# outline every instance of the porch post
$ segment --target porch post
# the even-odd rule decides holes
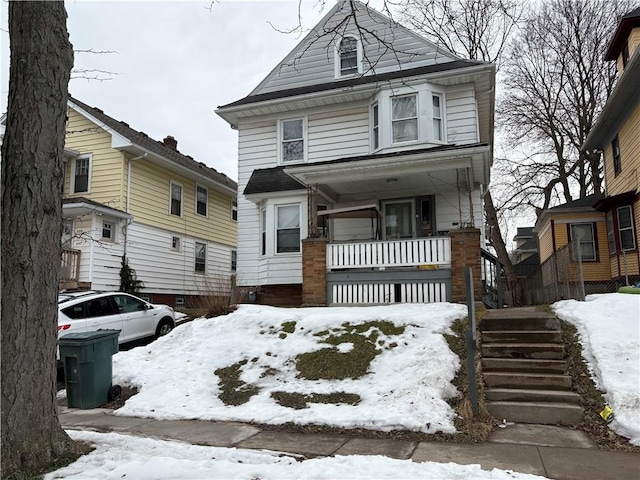
[[[326,253],[328,240],[325,238],[307,238],[302,241],[302,271],[303,275],[302,294],[302,306],[327,306]]]
[[[476,228],[466,228],[464,229],[455,229],[450,231],[451,241],[451,282],[452,288],[451,297],[451,301],[455,303],[462,303],[466,302],[466,294],[464,278],[464,268],[468,266],[472,268],[474,295],[476,299],[482,299],[481,269],[480,230]]]

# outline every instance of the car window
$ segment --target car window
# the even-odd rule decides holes
[[[141,311],[145,310],[145,303],[138,299],[124,295],[114,295],[113,298],[118,307],[120,313],[128,313]]]
[[[85,318],[84,309],[84,303],[80,303],[66,308],[61,311],[68,317],[72,319],[80,319]]]
[[[116,314],[112,304],[108,297],[103,297],[90,300],[85,302],[86,312],[87,317],[97,317],[111,315]]]

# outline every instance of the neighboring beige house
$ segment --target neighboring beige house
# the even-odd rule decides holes
[[[259,302],[278,304],[365,304],[464,300],[463,265],[473,265],[476,289],[480,284],[480,249],[484,241],[483,195],[489,183],[492,160],[495,70],[494,64],[460,59],[360,2],[339,2],[248,96],[218,108],[217,112],[239,134],[238,251],[238,284],[255,291]]]
[[[235,269],[236,255],[236,181],[178,151],[176,140],[169,135],[161,143],[106,114],[101,110],[71,97],[68,103],[68,119],[65,154],[63,217],[63,283],[68,287],[75,286],[100,290],[118,290],[120,282],[119,276],[123,254],[144,284],[141,295],[151,301],[184,307],[191,297],[218,287],[228,286]]]
[[[608,276],[619,284],[630,283],[640,281],[640,189],[640,7],[622,17],[611,41],[605,59],[611,61],[616,61],[619,80],[583,147],[584,151],[599,150],[604,153],[604,167],[606,191],[606,197],[593,206],[606,217],[606,230],[602,234],[601,242],[607,247]]]

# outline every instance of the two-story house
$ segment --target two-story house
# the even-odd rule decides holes
[[[239,132],[238,258],[238,285],[255,290],[259,302],[278,304],[362,304],[464,300],[462,265],[472,265],[480,285],[480,230],[483,225],[483,196],[489,182],[492,154],[495,68],[492,64],[458,58],[360,2],[339,2],[248,96],[218,108],[216,113]]]
[[[631,283],[640,280],[640,232],[638,228],[640,220],[640,22],[640,7],[621,17],[604,59],[617,62],[618,82],[582,148],[588,151],[598,150],[603,152],[606,193],[606,197],[593,206],[606,215],[606,236],[602,242],[608,246],[608,263],[610,278],[620,284]]]
[[[68,118],[65,148],[63,207],[63,283],[67,286],[77,286],[99,290],[118,290],[123,256],[145,286],[139,293],[148,300],[180,307],[188,304],[191,297],[227,290],[235,270],[236,252],[236,201],[237,183],[225,175],[179,152],[176,139],[168,135],[161,143],[100,111],[70,96],[68,103]]]

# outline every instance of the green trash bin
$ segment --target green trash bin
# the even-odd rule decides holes
[[[112,355],[118,352],[118,338],[120,330],[105,330],[71,333],[59,338],[58,343],[64,368],[68,408],[92,409],[101,406],[109,401],[119,397],[121,387],[112,385]]]

